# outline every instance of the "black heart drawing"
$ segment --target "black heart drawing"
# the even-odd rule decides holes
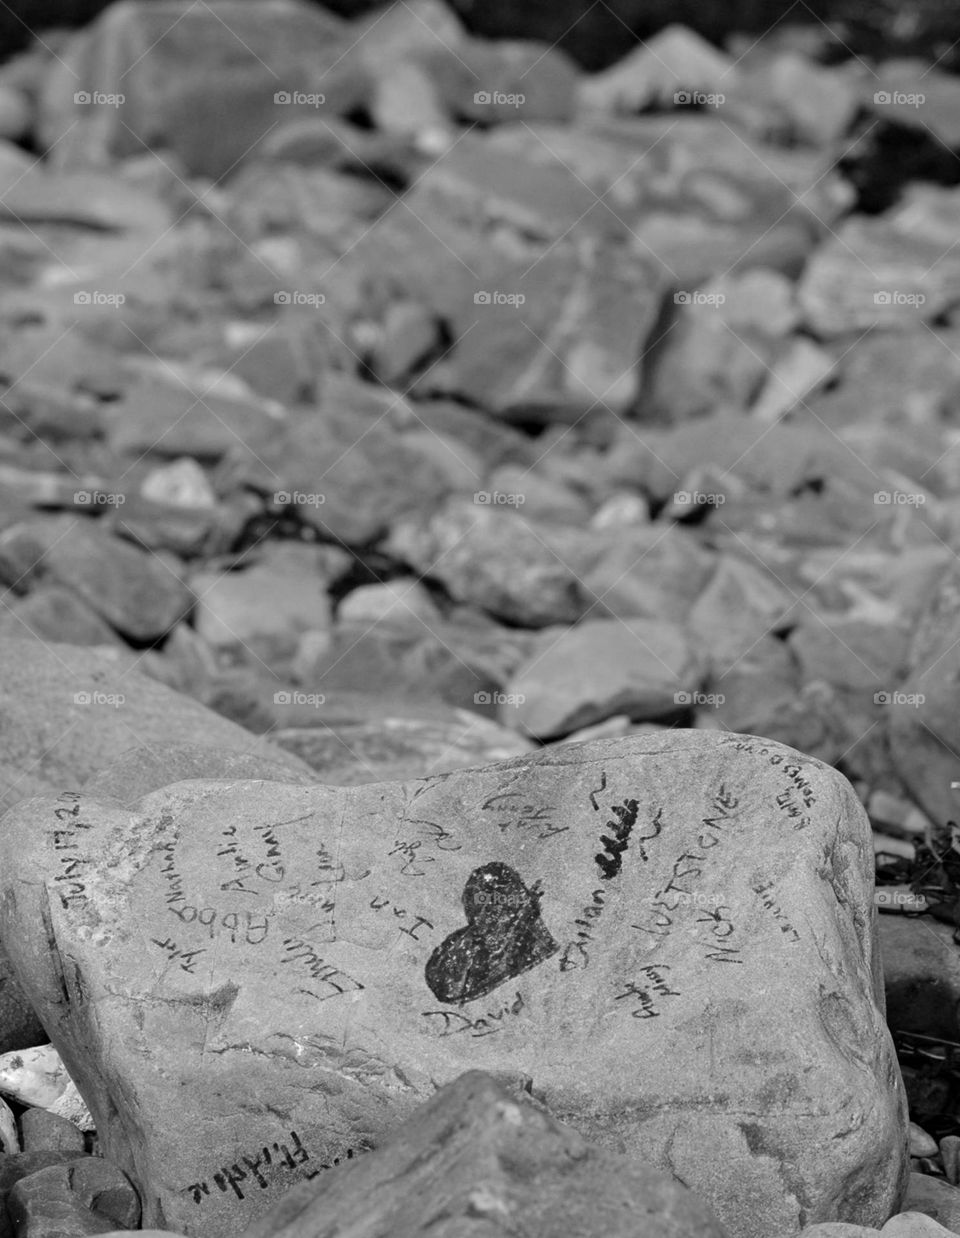
[[[426,964],[425,979],[433,995],[443,1003],[462,1004],[487,994],[505,982],[531,969],[558,951],[559,947],[540,918],[541,893],[536,884],[528,889],[514,868],[500,862],[492,862],[471,872],[461,897],[468,925],[451,933],[432,953]]]

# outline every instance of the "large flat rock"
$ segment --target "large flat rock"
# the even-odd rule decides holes
[[[376,1147],[424,1100],[468,1068],[532,1078],[534,1094],[586,1139],[673,1174],[702,1196],[735,1238],[787,1235],[822,1219],[881,1225],[899,1203],[907,1176],[906,1115],[902,1086],[883,1015],[883,987],[876,941],[870,825],[851,787],[837,772],[788,748],[753,737],[674,730],[582,744],[413,782],[337,788],[260,782],[182,782],[148,794],[132,811],[70,789],[19,804],[0,826],[0,928],[16,968],[93,1112],[107,1154],[141,1185],[145,1223],[212,1238],[236,1234],[303,1175]]]
[[[298,758],[139,672],[137,655],[104,647],[88,647],[6,638],[0,640],[0,730],[4,747],[0,763],[0,806],[5,808],[30,795],[67,786],[76,787],[130,748],[171,741],[248,753],[273,760],[297,772],[295,778],[309,772]]]

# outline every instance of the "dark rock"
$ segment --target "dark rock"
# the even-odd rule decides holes
[[[632,1238],[642,1217],[643,1233],[650,1238],[722,1238],[727,1232],[697,1196],[666,1174],[586,1142],[579,1134],[480,1070],[472,1070],[440,1090],[373,1152],[329,1170],[319,1178],[294,1188],[282,1202],[244,1231],[242,1238],[319,1238],[347,1227],[360,1238],[417,1238],[442,1215],[451,1233],[479,1229],[543,1234],[574,1233],[580,1238]]]
[[[84,1153],[85,1148],[85,1135],[72,1121],[44,1109],[29,1107],[21,1114],[20,1123],[24,1152],[45,1151]]]
[[[7,1213],[19,1238],[51,1238],[55,1234],[68,1238],[105,1233],[118,1227],[129,1230],[137,1227],[140,1217],[140,1202],[135,1190],[122,1172],[105,1159],[90,1156],[78,1159],[68,1164],[52,1165],[19,1178],[10,1191],[6,1201]]]

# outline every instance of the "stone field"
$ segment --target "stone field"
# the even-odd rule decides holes
[[[925,0],[665,6],[658,0],[467,5],[459,0],[135,0],[16,3],[0,19],[0,1238],[168,1233],[186,1238],[941,1238],[960,1235],[960,264],[960,27],[954,14]]]

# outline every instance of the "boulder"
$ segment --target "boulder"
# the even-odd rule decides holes
[[[4,760],[0,780],[0,804],[7,808],[23,797],[62,787],[77,787],[132,746],[168,742],[223,749],[273,760],[302,776],[306,769],[299,760],[208,710],[198,703],[137,672],[137,656],[118,650],[61,645],[2,638],[0,647],[0,716],[4,721]]]
[[[903,1087],[883,1017],[869,823],[847,780],[814,760],[759,738],[675,730],[556,748],[496,765],[408,782],[346,788],[255,782],[181,782],[146,795],[132,810],[73,790],[20,803],[0,827],[0,930],[23,982],[93,1113],[106,1153],[141,1189],[144,1224],[223,1238],[264,1214],[289,1186],[326,1165],[376,1148],[436,1089],[472,1068],[530,1076],[537,1098],[587,1140],[680,1179],[703,1197],[734,1238],[764,1238],[843,1213],[852,1223],[881,1224],[900,1203],[908,1165]]]

